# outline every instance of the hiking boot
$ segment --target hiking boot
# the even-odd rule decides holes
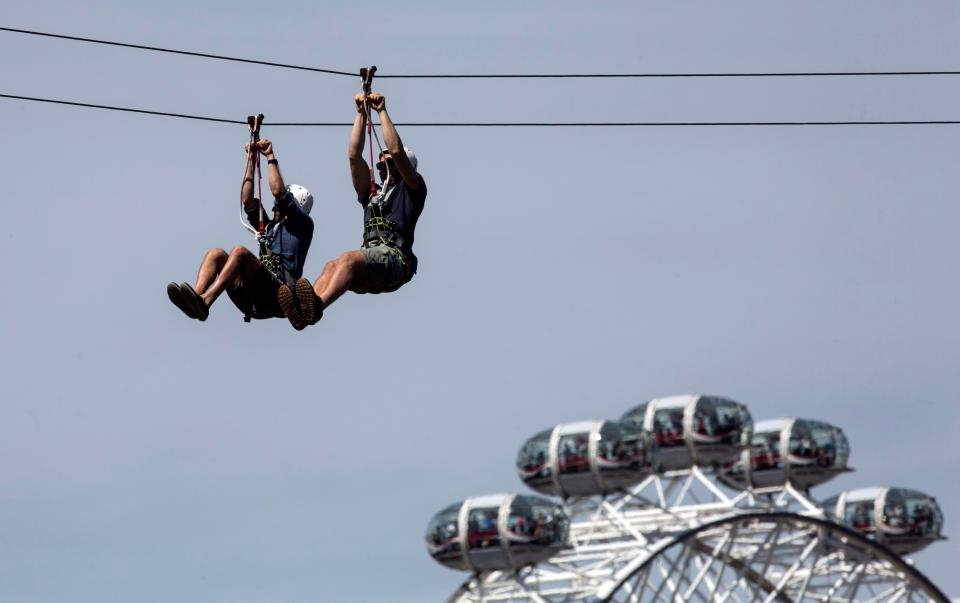
[[[278,301],[285,315],[295,330],[303,330],[307,326],[315,324],[322,318],[322,304],[317,297],[309,280],[302,278],[296,281],[294,291],[286,284],[282,284],[278,290]]]

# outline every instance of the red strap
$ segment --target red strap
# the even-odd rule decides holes
[[[373,127],[370,107],[368,97],[371,92],[373,78],[377,70],[377,66],[372,66],[368,68],[361,68],[360,72],[362,88],[364,96],[364,104],[365,114],[367,121],[367,135],[369,140],[370,172],[370,193],[371,197],[375,196],[377,192],[374,174],[373,147]]]
[[[256,157],[255,170],[257,177],[257,197],[259,212],[259,217],[258,234],[263,235],[265,231],[266,221],[265,213],[262,202],[262,179],[261,160],[257,144],[259,140],[259,130],[264,118],[263,114],[254,115],[248,116],[247,121],[250,128],[251,139],[250,140],[250,152],[254,153]]]
[[[265,213],[262,201],[262,182],[261,159],[259,153],[259,149],[254,148],[254,150],[257,154],[256,164],[258,196],[259,214],[258,234],[263,235],[265,231]]]
[[[369,142],[370,168],[370,195],[375,196],[377,192],[376,187],[374,173],[373,150],[373,129],[370,109],[368,103],[366,107],[367,127],[367,131]]]

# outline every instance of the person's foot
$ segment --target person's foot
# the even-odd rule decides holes
[[[180,286],[172,282],[167,285],[167,291],[168,297],[173,304],[177,306],[180,310],[190,318],[195,319],[197,318],[194,304],[182,293]]]
[[[201,295],[196,292],[192,286],[185,282],[179,285],[181,296],[190,306],[194,313],[194,318],[201,321],[205,321],[209,315],[209,308]]]
[[[287,284],[283,284],[278,290],[278,301],[285,315],[296,330],[303,330],[307,326],[315,324],[322,318],[322,303],[317,297],[309,280],[302,278],[296,281],[294,291]]]

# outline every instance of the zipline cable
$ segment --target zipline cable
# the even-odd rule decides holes
[[[832,71],[776,72],[670,73],[588,73],[566,74],[531,73],[469,74],[394,74],[378,75],[377,78],[408,79],[532,79],[643,78],[768,78],[791,77],[849,77],[872,76],[937,76],[960,75],[960,71],[941,70],[929,71]],[[355,77],[356,73],[347,71],[312,67],[208,53],[173,49],[151,46],[7,27],[0,27],[1,31],[51,38],[197,57],[272,67]]]
[[[866,76],[915,76],[960,75],[960,71],[848,71],[842,72],[822,71],[820,72],[727,72],[643,73],[600,73],[554,74],[527,73],[515,74],[387,74],[378,77],[398,79],[515,79],[578,78],[582,79],[595,78],[760,78],[787,77],[843,77]]]
[[[27,101],[83,107],[144,114],[214,122],[237,124],[246,124],[246,121],[201,116],[185,114],[155,111],[87,103],[22,96],[5,94],[0,94],[0,97]]]
[[[245,63],[274,67],[339,75],[344,75],[355,77],[355,73],[295,65],[205,53],[118,42],[35,31],[4,27],[0,27],[0,31],[4,31],[53,38],[129,48],[212,59]]]
[[[960,124],[960,120],[889,120],[867,121],[783,121],[699,122],[397,122],[395,126],[410,127],[601,127],[619,127],[746,126],[827,126],[860,125],[876,126],[883,125],[953,125]],[[0,98],[82,107],[212,122],[247,125],[246,121],[168,112],[32,97],[0,93]],[[353,127],[353,122],[263,122],[272,127]]]

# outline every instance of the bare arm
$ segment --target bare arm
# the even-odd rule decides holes
[[[385,96],[373,92],[369,97],[372,108],[378,112],[385,144],[401,177],[408,187],[415,190],[419,188],[420,180],[416,171],[409,160],[404,149],[403,144],[394,126],[385,106]]]
[[[268,181],[271,192],[275,198],[279,198],[285,193],[286,187],[279,168],[278,162],[274,154],[272,146],[272,142],[267,139],[260,139],[257,144],[258,148],[267,160],[268,168]]]
[[[247,160],[246,169],[242,183],[240,195],[243,209],[248,212],[255,210],[257,207],[257,203],[254,197],[254,173],[257,154],[257,149],[251,149],[249,143],[247,146]]]
[[[348,144],[348,156],[352,181],[358,196],[366,196],[370,191],[370,167],[363,158],[363,148],[365,140],[366,114],[363,108],[364,97],[362,93],[358,93],[354,100],[357,107],[357,113]]]

